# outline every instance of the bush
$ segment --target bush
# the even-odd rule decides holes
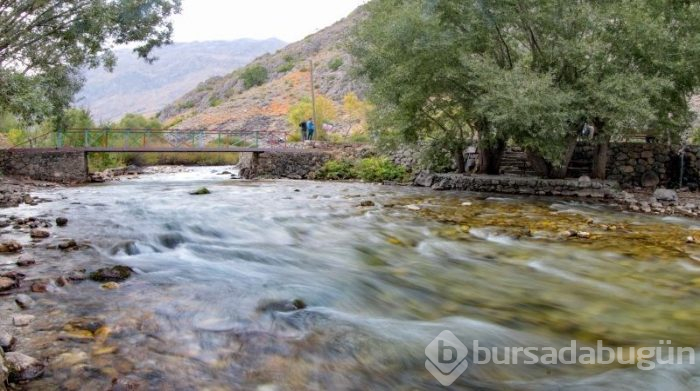
[[[316,176],[320,179],[333,180],[344,180],[351,179],[355,178],[355,174],[353,165],[350,161],[344,160],[330,160],[325,163]]]
[[[333,180],[361,179],[368,182],[401,181],[406,180],[406,170],[402,167],[394,164],[386,158],[373,157],[375,158],[366,158],[354,163],[347,160],[331,160],[325,163],[323,167],[318,171],[317,175],[318,179]]]
[[[405,179],[406,175],[406,171],[404,167],[396,165],[384,157],[374,157],[370,158],[366,158],[361,160],[356,167],[356,173],[359,178],[365,181],[370,182],[397,181],[401,181]]]
[[[276,72],[279,73],[286,73],[290,71],[294,68],[295,65],[294,62],[286,62],[277,67]]]
[[[338,57],[333,59],[328,62],[328,68],[332,71],[337,71],[344,63],[342,59],[343,58]]]
[[[268,72],[266,68],[261,65],[257,64],[252,66],[248,67],[243,71],[241,75],[241,79],[243,80],[244,86],[246,90],[256,86],[260,86],[266,82],[268,78]]]

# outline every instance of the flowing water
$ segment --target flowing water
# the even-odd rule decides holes
[[[115,290],[102,289],[98,282],[84,281],[32,296],[38,304],[26,312],[37,316],[30,326],[19,330],[18,350],[47,361],[44,377],[20,387],[28,389],[109,389],[112,383],[164,390],[443,389],[426,369],[425,347],[444,330],[449,330],[470,348],[476,339],[481,347],[566,347],[575,339],[580,346],[595,346],[598,340],[611,347],[659,346],[659,341],[672,340],[672,346],[700,348],[700,248],[685,242],[697,227],[689,220],[620,214],[604,208],[548,199],[486,197],[467,193],[436,193],[421,189],[363,184],[290,181],[232,181],[208,168],[180,174],[154,175],[122,182],[49,191],[40,195],[53,201],[6,211],[20,217],[70,218],[67,228],[52,228],[52,238],[26,247],[40,262],[26,271],[28,280],[64,275],[74,270],[127,264],[137,273]],[[512,365],[478,364],[470,350],[467,371],[451,386],[456,389],[511,390],[600,389],[700,389],[700,370],[692,364],[658,366],[645,372],[634,363],[605,365],[565,364]],[[72,237],[85,246],[79,251],[66,252],[46,248]],[[2,299],[0,326],[8,324],[14,304]],[[591,238],[566,237],[562,230],[587,231]],[[192,197],[188,192],[206,185],[213,194]],[[10,270],[15,258],[0,259],[1,270]],[[292,300],[302,300],[307,307],[292,311]],[[27,243],[26,234],[5,233],[4,237],[18,237]],[[371,199],[376,206],[358,206]]]

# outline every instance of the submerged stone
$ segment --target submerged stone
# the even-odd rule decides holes
[[[66,226],[68,223],[68,219],[64,217],[59,217],[55,219],[57,226],[62,227]]]
[[[12,240],[6,242],[0,243],[0,253],[14,253],[18,252],[22,250],[22,245],[16,241]]]
[[[48,231],[39,229],[32,229],[30,232],[30,237],[34,239],[42,239],[47,238],[51,235]]]
[[[107,268],[103,268],[99,269],[94,272],[90,273],[90,279],[94,281],[101,282],[121,282],[131,277],[133,269],[127,266],[120,265]]]
[[[270,301],[264,302],[259,305],[257,309],[260,312],[291,312],[303,309],[307,307],[306,303],[300,299],[293,299],[295,300],[287,301],[282,300],[280,301]]]

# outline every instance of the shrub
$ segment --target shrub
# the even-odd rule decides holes
[[[219,98],[215,96],[211,96],[209,99],[209,103],[210,107],[216,107],[220,105],[223,101]]]
[[[328,160],[324,165],[319,171],[317,176],[319,179],[334,180],[343,180],[355,178],[355,174],[353,165],[350,161],[344,160]]]
[[[244,86],[246,90],[256,86],[260,86],[266,82],[268,78],[268,72],[266,68],[261,65],[258,64],[248,67],[243,71],[241,75],[241,79],[243,80]]]
[[[361,179],[368,182],[399,181],[405,180],[406,172],[405,168],[394,164],[388,158],[382,157],[363,158],[356,166],[356,175]]]
[[[344,63],[342,59],[343,58],[337,57],[328,62],[328,68],[332,71],[337,71]]]
[[[276,72],[279,73],[286,73],[290,71],[294,68],[295,65],[294,62],[286,62],[277,67]]]

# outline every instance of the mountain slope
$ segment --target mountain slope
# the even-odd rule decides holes
[[[337,23],[286,47],[273,54],[262,55],[245,68],[261,66],[267,70],[268,78],[262,85],[247,89],[242,77],[243,69],[235,71],[225,76],[211,78],[163,109],[159,115],[160,119],[181,128],[277,131],[292,130],[287,118],[291,106],[310,96],[310,84],[309,59],[314,61],[316,93],[331,98],[339,115],[333,122],[336,131],[348,132],[354,122],[343,109],[342,104],[345,95],[352,92],[361,97],[366,89],[363,83],[353,79],[349,73],[352,58],[345,50],[345,43],[353,27],[365,15],[364,8],[360,7],[350,15]]]
[[[83,89],[78,95],[77,106],[89,109],[97,120],[115,120],[127,113],[154,114],[164,106],[193,88],[201,81],[216,75],[222,75],[248,63],[255,58],[265,53],[275,51],[286,44],[278,39],[260,40],[242,39],[233,41],[218,41],[178,43],[158,49],[155,53],[159,60],[150,65],[136,58],[130,49],[117,50],[116,54],[118,59],[117,65],[112,73],[99,69],[88,70],[85,74],[86,83]]]

